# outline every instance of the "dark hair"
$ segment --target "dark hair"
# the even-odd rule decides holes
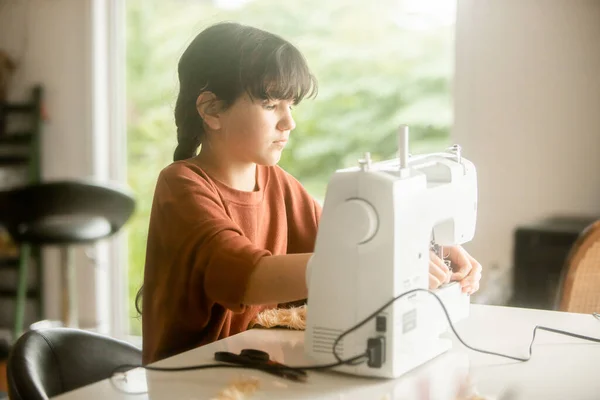
[[[174,154],[174,161],[190,158],[194,156],[203,139],[204,131],[203,122],[196,108],[196,100],[203,91],[213,92],[226,108],[245,92],[251,97],[263,100],[272,99],[293,99],[297,104],[306,96],[311,97],[317,94],[317,82],[310,71],[304,58],[298,49],[281,37],[259,29],[234,23],[219,23],[204,30],[193,40],[181,57],[178,66],[180,89],[175,108],[175,117],[178,144]]]
[[[250,97],[263,100],[280,99],[293,99],[296,104],[306,97],[314,97],[317,93],[317,81],[311,73],[303,56],[298,49],[281,37],[256,28],[235,23],[218,23],[199,33],[184,52],[178,64],[178,72],[180,89],[175,108],[175,121],[177,128],[177,145],[173,157],[174,161],[190,158],[195,156],[204,136],[204,125],[196,107],[197,98],[202,92],[211,91],[227,108],[245,91]],[[136,294],[135,307],[140,315],[143,285]]]

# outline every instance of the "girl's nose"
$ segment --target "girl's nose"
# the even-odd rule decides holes
[[[291,131],[295,129],[296,125],[291,113],[291,111],[287,111],[285,114],[280,120],[277,126],[277,128],[281,131]]]

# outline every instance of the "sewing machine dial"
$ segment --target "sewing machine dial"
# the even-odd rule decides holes
[[[340,234],[345,236],[350,242],[360,244],[368,242],[376,234],[378,226],[378,217],[376,211],[369,203],[364,200],[356,198],[352,198],[347,200],[338,207],[336,214]]]

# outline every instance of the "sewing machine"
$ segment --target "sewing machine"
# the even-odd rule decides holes
[[[458,245],[470,241],[474,235],[477,211],[477,183],[475,166],[462,156],[458,145],[446,152],[414,156],[408,155],[408,127],[402,126],[399,132],[399,151],[397,159],[376,163],[371,162],[369,154],[359,161],[360,166],[336,171],[328,185],[314,253],[307,270],[308,298],[305,338],[305,354],[315,362],[331,363],[336,361],[332,349],[338,336],[364,319],[393,298],[416,288],[427,289],[431,240],[440,246]],[[415,292],[396,301],[363,326],[344,337],[336,347],[337,356],[344,360],[366,352],[369,343],[380,343],[381,363],[337,366],[335,370],[359,375],[395,378],[447,351],[451,346],[450,340],[439,338],[449,327],[440,305],[433,296],[425,292]],[[469,297],[461,292],[460,284],[454,282],[443,286],[435,291],[445,304],[453,323],[469,316]]]

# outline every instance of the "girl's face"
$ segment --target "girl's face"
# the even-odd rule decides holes
[[[233,161],[255,163],[261,165],[274,165],[279,162],[282,151],[286,145],[291,131],[296,127],[293,119],[291,109],[293,104],[293,100],[267,100],[253,99],[244,92],[227,110],[220,113],[221,127],[218,136]]]

